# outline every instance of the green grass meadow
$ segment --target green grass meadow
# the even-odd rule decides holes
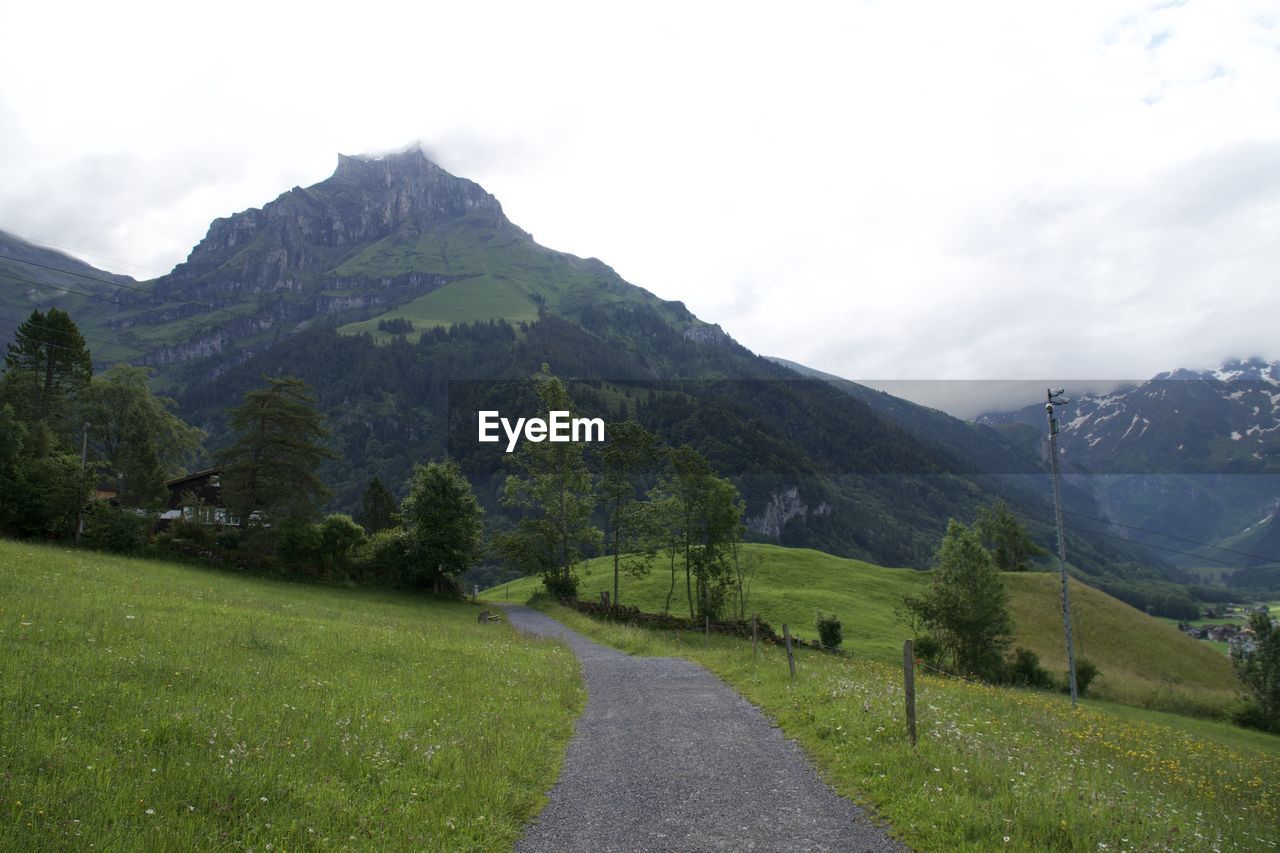
[[[584,699],[577,662],[564,645],[527,639],[504,624],[477,625],[477,606],[435,602],[396,594],[287,584],[180,565],[0,540],[0,849],[222,849],[503,849],[511,846],[525,822],[541,809]]]
[[[916,680],[919,744],[912,748],[905,733],[902,668],[864,656],[834,655],[799,649],[797,678],[792,682],[783,650],[769,646],[755,653],[750,642],[716,635],[705,648],[704,639],[599,622],[543,599],[536,606],[591,638],[638,655],[681,655],[708,667],[766,713],[803,746],[820,773],[837,792],[865,806],[887,823],[893,833],[915,849],[940,851],[1271,850],[1280,839],[1280,738],[1212,722],[1098,702],[1085,702],[1077,711],[1059,694],[990,687],[919,673]]]
[[[1077,651],[1097,664],[1101,671],[1090,691],[1099,697],[1148,707],[1202,714],[1222,714],[1234,703],[1238,687],[1228,659],[1221,652],[1101,592],[1072,581],[1073,622]],[[835,613],[843,622],[844,648],[852,654],[887,663],[900,661],[902,642],[911,633],[899,616],[903,595],[921,592],[929,583],[929,573],[881,567],[812,550],[751,543],[743,549],[760,563],[750,589],[747,608],[779,630],[787,622],[794,636],[816,640],[816,612]],[[1017,573],[1004,575],[1015,626],[1015,643],[1040,655],[1042,665],[1061,678],[1066,670],[1058,576],[1054,573]],[[621,579],[621,603],[656,612],[663,611],[671,581],[669,564],[658,559],[647,577]],[[612,558],[600,558],[590,562],[582,576],[581,598],[598,601],[600,591],[613,591]],[[486,592],[493,599],[525,600],[540,584],[538,578],[524,578]],[[677,581],[671,612],[688,614],[682,566],[677,562]]]

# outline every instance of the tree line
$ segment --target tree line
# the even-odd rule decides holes
[[[519,573],[540,575],[549,591],[566,597],[576,594],[582,562],[603,552],[613,557],[615,603],[621,598],[623,579],[648,572],[661,557],[671,576],[667,607],[687,607],[690,617],[745,613],[745,568],[741,555],[744,502],[731,480],[718,476],[707,459],[689,446],[668,447],[652,432],[631,419],[611,425],[606,442],[589,454],[583,444],[525,442],[513,456],[499,498],[511,515],[488,520],[465,474],[450,460],[415,465],[403,486],[401,501],[375,476],[366,487],[358,516],[320,513],[331,492],[317,472],[335,456],[312,388],[298,377],[268,377],[226,413],[231,440],[211,455],[204,449],[205,433],[176,416],[174,400],[152,393],[148,368],[117,363],[95,376],[88,346],[69,315],[55,308],[31,313],[7,348],[0,385],[0,532],[21,537],[76,538],[117,551],[195,553],[278,574],[384,584],[458,595],[461,575],[484,559],[500,559]],[[165,483],[186,473],[197,460],[211,458],[219,475],[223,515],[214,516],[195,491],[181,495],[181,516],[158,532],[154,520],[170,494]],[[533,382],[541,413],[574,408],[565,384],[545,366]],[[99,484],[115,492],[111,501],[90,498]]]

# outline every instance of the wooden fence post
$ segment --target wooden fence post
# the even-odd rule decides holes
[[[758,615],[753,613],[752,620],[752,629],[753,651],[754,655],[758,658]]]
[[[709,637],[710,633],[709,624],[709,615],[704,615],[704,621],[705,647],[709,649]]]
[[[904,679],[904,687],[906,711],[907,729],[911,743],[914,747],[917,741],[915,699],[914,672],[914,656],[912,640],[908,639],[904,642],[903,651]]]
[[[796,674],[796,668],[789,627],[786,622],[783,625],[785,645],[789,664],[791,678],[794,679]]]
[[[605,591],[601,591],[600,596],[600,601],[602,606],[606,609],[611,609],[609,593]]]

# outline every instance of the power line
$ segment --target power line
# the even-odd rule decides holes
[[[1062,509],[1063,513],[1084,519],[1158,536],[1164,537],[1199,546],[1268,562],[1275,562],[1273,558],[1188,538],[1164,532],[1127,524],[1110,519],[1093,516],[1078,512]],[[1049,506],[1032,502],[1026,502],[1032,505],[1048,510]],[[1147,543],[1123,537],[1128,541],[1138,545],[1146,545]]]
[[[84,255],[139,269],[164,275],[166,271],[161,269],[116,258],[85,250],[68,247],[35,238],[25,236],[20,239],[26,242],[36,244],[57,250],[72,257],[76,260],[81,260],[75,256]],[[66,273],[71,271],[62,270]]]
[[[1084,532],[1092,536],[1098,536],[1118,540],[1140,548],[1150,548],[1201,560],[1206,560],[1237,569],[1248,569],[1249,567],[1212,557],[1197,554],[1150,543],[1139,542],[1121,535],[1097,530],[1085,530]],[[1105,524],[1110,523],[1103,519],[1085,517]],[[1036,520],[1048,523],[1052,523],[1042,517]],[[1045,509],[1044,505],[1030,504],[1039,508]]]

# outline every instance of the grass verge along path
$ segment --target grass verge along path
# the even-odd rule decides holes
[[[903,850],[859,809],[824,785],[795,744],[785,739],[758,710],[704,668],[679,657],[637,658],[592,642],[545,615],[525,607],[507,607],[513,624],[532,633],[565,638],[582,663],[589,696],[549,803],[517,845],[518,853],[605,850],[756,850],[884,852]]]
[[[1236,700],[1239,687],[1226,656],[1155,618],[1075,580],[1071,583],[1076,654],[1091,659],[1102,671],[1089,690],[1092,695],[1136,705],[1172,711],[1223,716]],[[748,612],[756,612],[778,630],[787,622],[794,636],[816,639],[816,612],[834,613],[843,621],[844,647],[856,654],[891,664],[900,660],[905,626],[899,615],[904,594],[918,594],[929,584],[929,572],[886,568],[809,549],[749,543],[742,548],[744,562],[759,565],[750,585]],[[1060,588],[1057,573],[1031,572],[1003,575],[1016,628],[1014,644],[1034,651],[1057,678],[1064,679],[1066,664],[1059,600]],[[659,559],[649,574],[640,578],[622,577],[621,602],[651,612],[663,612],[671,585],[669,566]],[[607,557],[590,561],[584,568],[580,597],[595,601],[602,590],[612,592],[612,561]],[[496,600],[524,601],[542,583],[534,576],[490,589],[486,594]],[[671,612],[687,615],[683,565],[676,562],[677,582]]]
[[[226,849],[499,849],[510,846],[545,802],[584,698],[576,659],[563,645],[526,638],[505,624],[477,625],[476,606],[435,602],[402,595],[286,584],[166,563],[0,540],[0,848]]]
[[[1213,723],[1094,702],[1074,712],[1060,695],[998,688],[916,674],[919,745],[913,749],[905,738],[901,668],[860,657],[798,651],[798,679],[790,681],[784,652],[764,646],[756,657],[749,642],[713,635],[708,650],[701,635],[674,640],[672,634],[600,622],[545,600],[537,606],[587,637],[638,655],[684,655],[720,676],[800,742],[828,783],[842,795],[875,808],[906,843],[921,850],[1271,850],[1280,842],[1280,738]]]

